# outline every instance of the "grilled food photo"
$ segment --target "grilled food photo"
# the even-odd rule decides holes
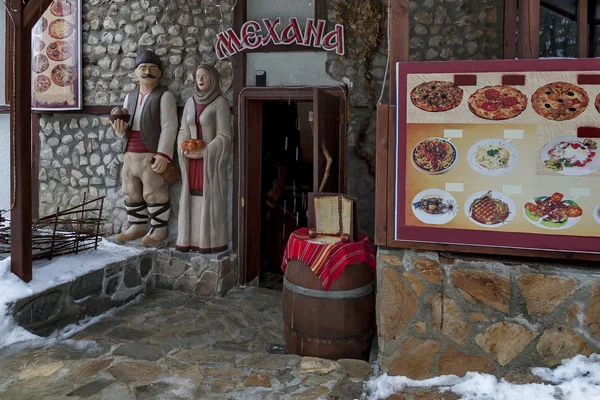
[[[473,201],[469,208],[469,214],[472,219],[477,222],[484,225],[494,225],[503,224],[508,218],[510,214],[510,210],[507,203],[499,199],[492,197],[492,191],[489,191]]]
[[[534,202],[529,202],[525,204],[524,209],[526,217],[531,221],[538,224],[542,227],[557,229],[565,226],[572,219],[581,217],[583,213],[582,209],[578,204],[571,200],[565,200],[562,193],[557,192],[549,196],[541,196],[534,198]]]

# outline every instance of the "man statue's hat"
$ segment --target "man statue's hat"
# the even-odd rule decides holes
[[[162,72],[162,63],[160,59],[153,51],[149,50],[145,50],[137,56],[135,63],[135,68],[136,68],[141,64],[147,63],[156,65]]]

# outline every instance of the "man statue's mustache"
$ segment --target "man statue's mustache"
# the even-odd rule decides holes
[[[143,73],[142,78],[146,79],[147,78],[153,79],[157,77],[156,76],[149,74],[144,74]]]

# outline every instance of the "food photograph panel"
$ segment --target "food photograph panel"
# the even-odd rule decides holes
[[[600,60],[564,60],[513,60],[421,63],[398,63],[395,216],[395,240],[403,241],[594,253],[600,253],[600,156],[597,149],[600,138],[600,72]]]
[[[81,34],[82,30],[81,21],[81,0],[54,0],[32,29],[32,110],[78,110],[82,108],[81,60]]]

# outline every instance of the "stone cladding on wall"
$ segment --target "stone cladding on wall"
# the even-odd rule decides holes
[[[403,375],[416,379],[452,374],[463,375],[470,370],[505,376],[537,366],[558,366],[561,360],[580,354],[589,355],[600,350],[600,270],[526,260],[520,261],[446,254],[380,248],[377,255],[377,312],[379,347],[379,362],[383,371],[393,375]]]

